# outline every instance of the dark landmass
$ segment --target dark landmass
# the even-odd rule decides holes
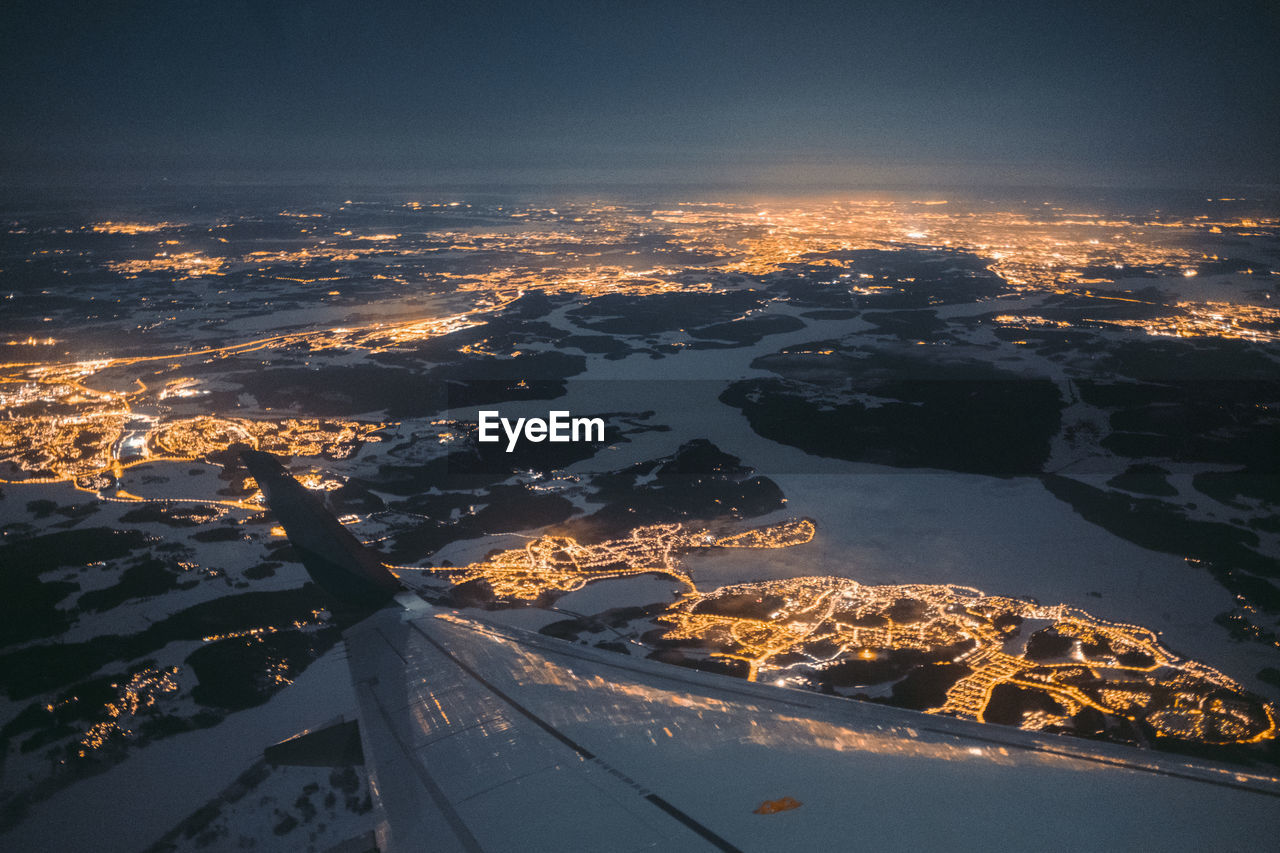
[[[1002,476],[1038,474],[1050,453],[1050,442],[1060,429],[1063,404],[1057,385],[1049,380],[1022,377],[979,362],[944,364],[874,351],[832,356],[784,353],[759,359],[752,366],[770,369],[783,378],[746,380],[733,383],[721,396],[721,401],[742,410],[754,430],[762,436],[816,455],[902,467],[923,467]],[[807,346],[815,350],[829,347],[826,341]]]

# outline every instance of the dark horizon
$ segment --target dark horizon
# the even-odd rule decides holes
[[[1017,4],[990,3],[976,9],[913,3],[884,8],[814,1],[794,7],[747,3],[601,5],[578,3],[374,3],[356,9],[336,3],[191,3],[130,2],[101,7],[14,2],[1,13],[0,64],[8,81],[0,105],[6,133],[0,147],[0,182],[10,185],[182,182],[411,181],[426,175],[434,184],[721,184],[745,187],[1010,186],[1202,187],[1280,185],[1275,103],[1280,102],[1279,13],[1273,3],[1088,5],[1030,10]]]

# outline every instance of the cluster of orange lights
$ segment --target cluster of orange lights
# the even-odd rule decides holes
[[[637,528],[627,537],[585,545],[568,536],[544,536],[533,539],[523,548],[502,551],[483,561],[458,568],[438,569],[434,571],[447,573],[456,584],[482,580],[488,584],[497,598],[525,602],[533,601],[549,593],[562,594],[579,589],[593,581],[650,573],[659,573],[673,578],[692,591],[696,586],[679,561],[680,554],[699,548],[725,547],[778,548],[806,543],[814,536],[814,526],[809,520],[794,520],[730,536],[719,537],[704,529],[691,530],[680,524],[653,525]]]
[[[117,485],[128,468],[148,462],[202,460],[239,443],[288,456],[346,458],[388,425],[334,419],[231,416],[198,408],[207,389],[190,377],[167,378],[162,387],[148,388],[143,368],[169,369],[252,353],[392,352],[481,324],[529,291],[589,297],[620,293],[636,296],[712,289],[727,276],[785,276],[800,266],[843,266],[831,253],[916,247],[973,254],[1015,290],[1036,293],[1104,293],[1115,284],[1095,271],[1154,270],[1191,279],[1201,265],[1218,260],[1186,238],[1210,234],[1271,235],[1280,220],[1119,218],[1066,211],[957,210],[943,201],[852,201],[771,206],[700,203],[647,213],[597,204],[571,219],[552,209],[508,212],[514,227],[429,233],[436,249],[400,243],[405,234],[324,231],[323,215],[285,212],[308,227],[302,247],[222,256],[183,245],[181,224],[102,221],[93,232],[160,240],[144,257],[108,263],[119,276],[197,279],[247,271],[302,285],[339,280],[332,265],[366,258],[490,252],[502,258],[484,269],[422,273],[462,297],[450,312],[276,334],[249,341],[168,354],[65,362],[0,363],[0,473],[6,482],[65,482],[101,495]],[[745,662],[750,678],[787,682],[853,660],[872,661],[901,650],[928,651],[965,647],[952,661],[968,668],[933,711],[983,721],[997,687],[1008,685],[1046,695],[1058,710],[1025,712],[1021,724],[1030,730],[1061,726],[1085,709],[1145,721],[1163,736],[1208,743],[1250,742],[1276,737],[1277,713],[1216,669],[1172,655],[1147,628],[1104,621],[1068,607],[1046,607],[954,586],[867,586],[839,578],[796,578],[700,592],[680,556],[700,548],[792,548],[815,537],[813,522],[796,520],[728,535],[672,524],[638,528],[625,537],[587,545],[565,536],[545,536],[462,568],[437,569],[457,584],[482,579],[500,599],[527,602],[576,590],[594,581],[652,573],[672,578],[687,590],[659,619],[668,639],[716,648],[714,655]],[[1153,320],[1090,320],[1158,335],[1280,341],[1280,309],[1204,298],[1177,300],[1174,315]],[[85,732],[80,747],[93,750],[128,729],[130,719],[177,689],[174,668],[137,673],[108,708],[108,720]],[[1059,658],[1035,659],[1010,650],[1014,621],[1066,639],[1069,651]],[[854,266],[832,286],[870,294],[887,286]],[[998,315],[1001,326],[1057,329],[1071,324],[1028,313]],[[316,468],[300,478],[311,489],[333,489],[338,482]],[[732,611],[730,599],[774,603],[768,612]],[[486,341],[460,348],[463,355],[496,356]],[[52,345],[56,339],[30,337],[11,346]],[[663,238],[642,252],[636,239],[656,234]],[[285,683],[288,669],[280,663],[269,676]],[[297,269],[297,278],[279,275],[281,264]],[[116,487],[114,499],[142,500]],[[259,509],[252,499],[227,503]],[[383,278],[403,282],[391,268]]]
[[[1072,717],[1089,708],[1111,717],[1146,721],[1158,736],[1211,744],[1246,743],[1273,739],[1277,733],[1277,710],[1213,667],[1172,654],[1146,627],[1103,620],[1066,605],[1047,606],[952,585],[867,585],[838,577],[808,577],[735,585],[701,593],[678,557],[699,548],[779,548],[806,544],[816,535],[812,521],[800,519],[722,536],[676,524],[641,527],[624,537],[586,546],[569,537],[545,536],[465,567],[434,569],[458,584],[482,579],[498,598],[521,604],[576,590],[592,582],[646,573],[668,576],[686,588],[683,597],[653,618],[663,627],[662,636],[690,654],[742,661],[749,679],[804,685],[844,662],[889,660],[901,652],[930,655],[965,668],[931,712],[986,722],[995,691],[1003,685],[1046,696],[1055,710],[1023,709],[1020,724],[1023,729],[1071,728]],[[1030,637],[1050,634],[1059,645],[1051,654],[1028,652]]]
[[[160,697],[176,694],[178,690],[177,667],[158,668],[150,667],[133,675],[128,682],[122,685],[114,685],[119,691],[118,698],[105,706],[105,719],[89,728],[80,738],[78,755],[85,758],[89,750],[100,749],[115,738],[127,738],[134,734],[132,727],[141,713],[154,707]]]
[[[802,683],[849,660],[876,660],[904,650],[947,657],[945,662],[963,665],[965,672],[947,691],[945,701],[930,712],[985,721],[995,690],[1004,684],[1047,695],[1059,710],[1025,712],[1020,723],[1025,728],[1067,727],[1072,717],[1088,707],[1111,716],[1145,720],[1161,736],[1214,744],[1254,742],[1276,737],[1278,711],[1214,668],[1176,656],[1162,645],[1154,633],[1140,626],[1106,621],[1066,605],[1045,606],[950,585],[865,585],[843,578],[811,577],[739,585],[687,596],[657,618],[668,625],[666,639],[690,641],[691,649],[712,648],[711,655],[746,662],[751,679]],[[1028,655],[1025,638],[1039,630],[1051,635],[1063,645],[1054,654]]]

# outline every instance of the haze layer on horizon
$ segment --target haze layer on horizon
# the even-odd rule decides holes
[[[254,182],[360,179],[387,183],[424,177],[439,183],[717,184],[781,187],[1084,185],[1176,187],[1279,184],[1280,82],[1280,7],[1268,2],[1072,3],[1032,9],[1026,4],[651,2],[633,3],[340,2],[133,2],[95,5],[17,0],[0,12],[0,66],[8,82],[0,94],[0,179],[18,184],[209,179]]]

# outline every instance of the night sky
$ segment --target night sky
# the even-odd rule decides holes
[[[1280,183],[1280,5],[1275,2],[1029,3],[474,2],[263,2],[259,0],[67,3],[8,0],[0,13],[0,177],[21,182],[115,175],[186,177],[233,175],[264,180],[311,175],[427,175],[442,179],[910,184],[1034,183],[1193,186]]]

